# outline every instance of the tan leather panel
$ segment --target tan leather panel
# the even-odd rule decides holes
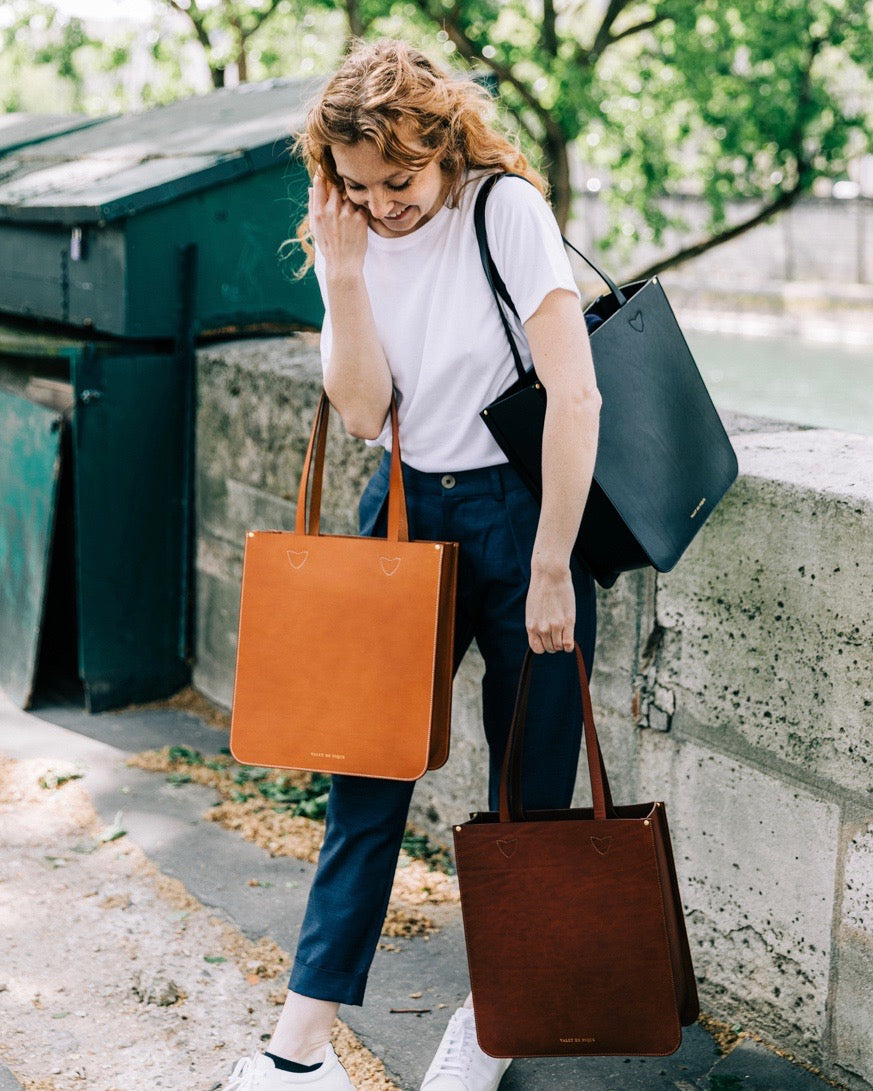
[[[457,556],[457,543],[408,541],[395,415],[395,452],[388,539],[319,534],[319,524],[328,406],[324,396],[317,414],[300,488],[301,504],[305,504],[307,477],[314,466],[309,515],[299,506],[296,532],[274,531],[249,532],[246,541],[240,611],[239,637],[230,745],[234,757],[242,763],[409,780],[446,761],[449,743]]]

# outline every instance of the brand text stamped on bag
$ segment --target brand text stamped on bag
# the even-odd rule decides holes
[[[311,757],[318,759],[323,759],[325,758],[333,760],[346,760],[346,755],[342,754],[326,752],[314,752],[310,752]]]
[[[561,1044],[592,1044],[596,1042],[595,1037],[572,1036],[570,1037],[561,1037],[558,1039]]]

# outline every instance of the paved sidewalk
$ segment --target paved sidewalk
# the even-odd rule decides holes
[[[126,767],[128,754],[169,744],[183,744],[214,754],[226,743],[225,737],[190,714],[166,709],[91,716],[74,706],[42,707],[32,716],[11,707],[0,694],[0,753],[19,759],[59,755],[80,765],[94,806],[106,823],[123,810],[125,830],[163,873],[179,879],[205,906],[223,910],[250,939],[267,935],[285,949],[293,951],[314,866],[287,858],[274,858],[242,837],[200,817],[215,799],[213,791],[191,784],[173,787],[158,776]],[[460,915],[430,939],[391,940],[401,950],[377,952],[364,1008],[342,1008],[341,1016],[381,1060],[403,1091],[416,1091],[451,1012],[467,993],[466,970]],[[727,1057],[721,1057],[711,1037],[699,1025],[686,1029],[681,1049],[669,1058],[612,1058],[517,1061],[508,1071],[499,1091],[740,1091],[822,1091],[826,1083],[752,1041],[742,1041]],[[0,1091],[18,1091],[20,1084],[0,1064]],[[429,1008],[424,1014],[391,1014],[391,1008]],[[264,1031],[269,1030],[273,1012],[264,1012]],[[254,877],[264,885],[249,885]]]

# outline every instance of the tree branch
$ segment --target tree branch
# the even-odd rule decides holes
[[[359,0],[345,0],[344,6],[350,34],[352,38],[362,38],[366,32],[367,28],[367,24],[361,13]],[[348,52],[348,46],[345,51]]]
[[[501,64],[494,59],[482,57],[474,44],[454,22],[444,19],[443,25],[446,32],[457,48],[459,53],[469,62],[483,62],[490,67],[500,82],[506,83],[512,87],[527,106],[533,111],[547,133],[554,125],[546,111],[525,84],[515,76],[511,69]],[[531,139],[536,143],[542,143],[542,133],[534,132],[522,116],[516,113],[518,122]]]
[[[618,33],[608,35],[607,44],[611,45],[627,37],[652,28],[670,17],[668,14],[661,14],[628,27]]]
[[[268,18],[275,12],[281,0],[271,0],[266,9],[255,9],[248,7],[247,14],[253,18],[255,24],[251,30],[245,35],[246,38],[255,32],[263,23]]]
[[[681,264],[739,236],[759,225],[774,215],[791,207],[809,187],[812,175],[810,163],[804,153],[804,112],[811,99],[812,66],[824,43],[823,38],[810,39],[807,62],[801,78],[801,86],[796,105],[795,121],[791,136],[790,151],[795,161],[795,180],[791,187],[783,191],[773,200],[752,217],[728,228],[707,239],[682,249],[658,261],[635,275],[634,280],[648,279],[658,273]]]
[[[205,26],[203,13],[200,11],[195,2],[192,2],[189,7],[185,7],[177,0],[167,0],[169,5],[186,17],[194,28],[195,34],[199,42],[207,51],[212,47]]]
[[[242,21],[237,11],[231,11],[228,16],[228,23],[234,32],[237,69],[237,77],[240,84],[248,81],[247,34],[242,25]]]
[[[587,49],[580,49],[579,53],[590,63],[598,57],[609,45],[611,41],[611,29],[614,23],[623,10],[627,7],[631,0],[610,0],[591,46]]]
[[[537,99],[528,85],[513,72],[511,68],[502,64],[494,58],[483,57],[476,42],[471,39],[463,28],[459,20],[460,8],[457,2],[451,12],[447,13],[441,10],[437,13],[431,10],[426,0],[413,0],[420,11],[427,17],[440,23],[462,57],[470,63],[485,63],[494,73],[499,80],[511,86],[521,99],[537,117],[545,132],[553,137],[563,137],[562,131],[552,118],[550,113]],[[522,127],[535,142],[542,143],[542,135],[534,132],[521,116],[516,114],[517,120]]]
[[[448,18],[443,20],[444,29],[463,57],[470,62],[483,62],[489,66],[501,82],[509,83],[519,96],[537,115],[545,127],[549,119],[548,113],[539,102],[526,84],[513,73],[512,69],[502,64],[495,59],[482,57],[476,45],[456,22]]]
[[[750,218],[732,226],[706,239],[685,247],[639,271],[628,278],[628,282],[647,280],[669,268],[673,268],[689,260],[697,257],[716,247],[732,240],[763,223],[771,217],[793,205],[803,192],[803,186],[799,179],[790,189],[782,191],[774,200],[767,204]]]

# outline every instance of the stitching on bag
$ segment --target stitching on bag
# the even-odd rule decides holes
[[[395,574],[399,568],[401,560],[401,557],[388,558],[390,557],[380,557],[381,568],[386,576],[391,576]]]
[[[666,963],[673,997],[676,1001],[676,1013],[678,1026],[681,1041],[681,1014],[679,1010],[678,999],[676,991],[676,981],[673,969],[673,960],[670,953],[670,937],[664,907],[664,890],[662,882],[655,837],[654,823],[649,823],[648,829],[652,850],[652,856],[659,894],[659,902],[661,910],[659,915],[665,938],[667,954]]]
[[[297,551],[288,549],[286,553],[289,563],[293,569],[298,570],[303,566],[308,558],[309,554],[309,550]]]
[[[612,841],[613,840],[612,836],[601,837],[591,836],[590,839],[591,844],[600,855],[605,856],[611,847]]]

